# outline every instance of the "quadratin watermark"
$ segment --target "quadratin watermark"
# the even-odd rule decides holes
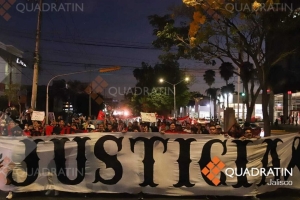
[[[288,176],[286,175],[292,176],[293,174],[293,169],[287,170],[289,169],[283,168],[269,168],[268,170],[264,168],[252,168],[248,169],[240,170],[236,168],[227,168],[225,171],[225,175],[231,178],[232,178],[235,176],[250,176],[254,177],[259,176],[266,176],[264,177],[273,176],[273,177]],[[266,184],[269,185],[292,185],[293,183],[292,181],[288,181],[274,180],[270,179],[270,181]]]
[[[172,88],[166,87],[155,87],[151,89],[147,87],[110,87],[106,90],[108,90],[108,94],[115,97],[118,95],[126,95],[130,94],[135,95],[145,95],[143,96],[149,95],[152,93],[158,93],[166,95],[174,95],[174,92]]]
[[[17,11],[22,13],[31,12],[35,12],[40,10],[43,12],[83,12],[84,10],[84,3],[78,4],[80,3],[42,3],[41,6],[39,4],[35,3],[17,3],[16,5],[16,9]]]
[[[267,168],[269,169],[261,168],[252,168],[248,169],[248,168],[243,169],[233,168],[227,168],[223,170],[226,166],[216,155],[202,170],[201,172],[216,186],[221,182],[217,176],[221,171],[222,170],[224,171],[225,175],[231,178],[242,176],[250,176],[255,177],[259,176],[263,177],[274,176],[272,177],[288,176],[286,175],[292,176],[293,174],[293,169],[291,168],[290,170],[286,168]],[[293,181],[282,181],[278,179],[276,180],[269,179],[271,180],[266,184],[269,185],[293,185]]]
[[[268,12],[272,11],[276,12],[280,11],[285,12],[289,12],[289,13],[293,12],[293,4],[281,3],[276,3],[270,4],[254,2],[253,4],[233,3],[226,3],[225,6],[225,10],[231,13],[236,12]]]

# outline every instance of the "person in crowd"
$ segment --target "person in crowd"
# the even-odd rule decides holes
[[[214,123],[210,123],[209,126],[209,134],[213,134],[214,135],[218,134],[216,126]]]
[[[29,137],[31,136],[31,132],[27,123],[26,125],[25,123],[23,131],[23,135]]]
[[[122,121],[120,119],[117,127],[118,132],[127,131],[127,129],[126,124]]]
[[[54,122],[53,121],[48,125],[46,126],[45,131],[46,136],[49,136],[53,134],[54,125],[53,127]]]
[[[113,125],[109,123],[108,125],[107,123],[107,127],[105,131],[106,132],[117,132],[115,131],[117,130],[113,129]]]
[[[81,133],[80,129],[79,131],[75,123],[74,123],[71,125],[70,134]]]
[[[183,134],[187,132],[181,131],[176,130],[176,125],[173,121],[170,125],[170,128],[169,129],[165,131],[161,131],[161,133],[166,134],[164,133],[169,134],[175,134],[173,133],[178,134],[180,134],[178,133]]]
[[[191,128],[191,132],[189,133],[194,134],[198,134],[198,128],[196,126],[192,126]]]
[[[59,121],[60,135],[66,134],[65,133],[66,129],[65,128],[65,123],[63,119],[60,119]]]
[[[143,123],[145,124],[141,124],[141,132],[147,132],[145,133],[149,132],[149,130],[147,124]]]
[[[236,123],[232,125],[230,129],[229,129],[227,134],[231,137],[237,139],[241,138],[243,136],[243,132],[244,132],[241,127],[240,127],[238,123]],[[248,126],[247,128],[249,128]]]
[[[127,131],[128,132],[134,132],[134,128],[132,123],[130,122],[128,122]]]
[[[39,127],[35,126],[31,134],[33,135],[31,136],[41,136],[41,131],[40,133]]]
[[[206,126],[202,125],[201,124],[201,129],[200,127],[201,134],[210,134],[209,130],[209,126],[207,130]]]
[[[243,136],[239,138],[242,140],[249,139],[255,138],[258,139],[262,138],[259,136],[254,136],[252,132],[252,129],[248,127],[249,128],[245,128],[243,131]]]
[[[186,123],[186,125],[184,131],[188,133],[191,133],[191,124],[190,123]]]
[[[59,125],[56,121],[54,121],[52,122],[53,126],[53,130],[52,134],[55,135],[60,135],[61,129]]]
[[[87,128],[88,132],[93,132],[95,129],[95,127],[92,122],[90,122]]]
[[[141,132],[141,130],[140,126],[139,126],[137,121],[134,121],[133,124],[133,128],[134,132]]]
[[[220,125],[216,125],[217,134],[221,135],[222,133],[222,129]]]
[[[151,124],[150,128],[151,132],[159,132],[159,130],[157,126],[156,127],[154,122],[152,123]]]
[[[98,126],[98,132],[105,132],[104,124],[102,123],[101,122]]]
[[[64,127],[64,134],[71,134],[71,124],[69,123],[66,124],[68,125]]]
[[[159,132],[162,132],[167,130],[166,123],[165,122],[161,122],[159,129]]]

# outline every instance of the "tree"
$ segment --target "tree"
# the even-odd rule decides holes
[[[208,86],[211,87],[212,85],[215,81],[215,71],[211,70],[206,70],[203,76],[204,79]]]
[[[233,94],[235,91],[235,85],[233,83],[229,83],[231,84],[228,84],[224,86],[222,86],[220,90],[223,97],[225,96],[226,93],[227,103],[227,107],[229,107],[229,94]]]
[[[256,100],[258,96],[261,91],[261,87],[258,82],[258,71],[255,69],[253,64],[247,61],[248,62],[243,62],[240,68],[240,73],[239,75],[242,81],[243,87],[245,92],[245,96],[243,97],[247,110],[246,117],[246,121],[250,122],[253,111],[255,106]],[[254,87],[257,86],[256,88]]]
[[[161,19],[155,16],[149,17],[151,25],[160,20],[164,20],[165,24],[164,28],[155,30],[157,38],[154,42],[155,46],[167,51],[177,49],[177,55],[183,58],[190,58],[203,61],[208,64],[213,64],[215,59],[219,59],[222,63],[225,59],[229,60],[242,70],[244,62],[252,61],[258,84],[254,93],[256,94],[262,91],[262,103],[265,135],[270,135],[270,121],[268,111],[269,96],[267,92],[269,83],[267,82],[269,75],[270,69],[288,56],[296,52],[300,39],[300,17],[295,17],[294,13],[286,12],[279,12],[263,9],[272,6],[275,1],[267,0],[264,8],[261,3],[243,0],[236,0],[234,4],[221,0],[207,0],[203,1],[183,0],[194,11],[186,10],[178,17],[173,18],[174,22],[169,20],[170,18]],[[294,39],[279,43],[273,41],[281,41],[283,35]],[[244,5],[244,9],[235,9],[234,5]],[[257,95],[253,96],[250,101],[255,104]],[[188,22],[176,23],[183,19],[183,15]],[[160,21],[161,28],[163,22]],[[243,55],[247,55],[245,59]]]
[[[182,81],[186,75],[184,71],[179,68],[179,64],[173,54],[166,54],[168,55],[160,56],[159,58],[161,62],[156,64],[153,66],[143,62],[141,68],[138,68],[133,71],[133,74],[137,81],[136,86],[128,91],[125,96],[126,100],[131,103],[129,103],[132,110],[135,114],[139,114],[140,111],[147,112],[156,112],[160,114],[166,115],[167,113],[165,111],[173,110],[173,99],[174,101],[173,85],[165,83],[159,83],[159,79],[162,78],[172,84],[180,82],[176,87],[176,104],[177,108],[181,106],[185,106],[188,102],[190,98],[190,95],[188,91],[187,82]]]
[[[212,85],[215,81],[215,71],[213,70],[206,70],[203,76],[203,77],[205,81],[209,87],[210,89]],[[214,94],[214,90],[207,90],[206,92],[210,99],[210,104],[211,102],[211,100],[215,99],[209,94],[215,95]],[[214,111],[216,107],[214,103]],[[211,111],[210,114],[211,115]],[[211,116],[209,117],[211,118]]]
[[[234,69],[234,65],[233,67],[232,63],[228,62],[223,62],[219,68],[219,70],[221,77],[225,80],[226,84],[226,86],[223,90],[225,89],[225,92],[227,92],[227,107],[229,107],[228,95],[230,92],[229,93],[230,88],[228,86],[227,88],[228,84],[228,80],[233,77],[235,67]],[[221,90],[222,91],[222,87]],[[234,90],[233,91],[234,93]]]

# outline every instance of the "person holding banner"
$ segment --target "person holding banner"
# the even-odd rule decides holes
[[[242,131],[244,132],[242,137],[239,138],[242,140],[255,138],[258,139],[262,138],[259,136],[253,136],[252,129],[249,127],[246,128]]]

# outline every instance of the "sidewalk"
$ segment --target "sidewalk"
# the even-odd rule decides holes
[[[281,124],[280,123],[277,127],[273,126],[272,125],[272,130],[284,130],[289,133],[293,133],[298,132],[300,131],[300,125],[295,126],[297,125],[295,125]]]

